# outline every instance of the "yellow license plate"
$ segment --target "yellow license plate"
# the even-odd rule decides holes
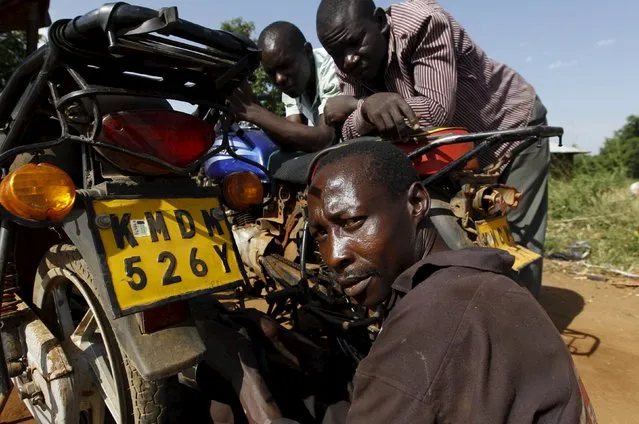
[[[93,200],[95,220],[104,252],[104,260],[111,282],[111,301],[115,303],[114,311],[118,317],[172,301],[207,293],[241,283],[243,276],[230,227],[216,197],[197,198]]]
[[[504,250],[508,252],[515,257],[515,262],[512,268],[516,271],[518,271],[527,265],[541,258],[541,255],[517,244],[513,239],[509,224],[504,216],[491,220],[477,222],[476,227],[478,231],[478,243],[482,246],[497,248]]]

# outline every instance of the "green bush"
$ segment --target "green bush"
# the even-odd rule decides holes
[[[576,158],[575,165],[575,172],[579,174],[596,175],[612,171],[616,173],[621,173],[633,178],[639,178],[639,116],[632,115],[627,118],[627,122],[620,130],[616,131],[613,137],[605,140],[604,144],[599,154],[595,156],[586,156]]]
[[[623,169],[594,172],[591,167],[589,174],[578,173],[572,181],[551,180],[549,186],[549,218],[545,252],[549,253],[566,250],[568,246],[577,241],[587,241],[592,249],[588,262],[596,265],[617,267],[629,271],[639,271],[639,205],[639,201],[632,199],[629,190],[631,180],[627,178]]]
[[[27,42],[25,32],[12,31],[10,32],[0,33],[0,91],[3,89],[14,70],[23,60],[26,55],[26,46]]]
[[[591,256],[587,259],[589,263],[602,266],[612,266],[631,271],[639,271],[639,200],[634,200],[631,196],[629,187],[633,180],[639,179],[639,116],[631,115],[624,126],[605,142],[599,154],[595,156],[583,156],[575,158],[574,176],[572,180],[551,180],[549,184],[549,217],[546,244],[546,254],[565,250],[576,241],[585,241],[592,247]]]

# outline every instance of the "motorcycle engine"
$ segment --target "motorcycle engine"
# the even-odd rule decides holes
[[[280,256],[291,262],[297,262],[300,256],[301,241],[304,222],[304,209],[306,205],[306,200],[303,193],[294,191],[292,187],[281,185],[278,189],[278,193],[275,199],[269,204],[258,210],[247,213],[230,212],[229,216],[234,236],[241,258],[249,273],[249,278],[253,277],[261,280],[265,280],[264,270],[262,261],[264,257],[275,254]]]

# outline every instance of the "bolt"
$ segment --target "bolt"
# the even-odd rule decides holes
[[[212,212],[213,217],[217,220],[220,221],[224,220],[225,216],[225,215],[224,211],[220,208],[214,208]]]
[[[105,215],[99,215],[95,217],[95,223],[98,228],[103,229],[107,229],[111,227],[111,221],[109,216]]]
[[[22,374],[25,370],[26,367],[25,367],[24,363],[18,361],[15,361],[11,362],[7,362],[7,366],[9,377],[13,378],[18,376]]]
[[[22,400],[27,399],[32,399],[42,392],[39,387],[35,382],[31,381],[19,387],[18,391],[19,395]]]
[[[45,401],[44,397],[42,393],[37,393],[31,400],[33,404],[39,407],[43,410],[45,409]]]

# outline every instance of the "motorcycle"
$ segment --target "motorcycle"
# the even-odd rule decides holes
[[[319,156],[282,152],[259,130],[235,128],[225,106],[226,95],[250,76],[259,64],[259,51],[251,41],[227,32],[205,28],[179,18],[176,7],[153,10],[116,2],[74,19],[55,22],[49,30],[49,42],[24,61],[0,95],[0,277],[1,307],[0,393],[6,397],[13,384],[37,422],[175,422],[186,407],[174,394],[181,387],[199,387],[198,368],[206,353],[206,337],[195,319],[202,310],[226,312],[259,303],[275,320],[308,338],[330,357],[332,374],[318,368],[312,377],[330,386],[334,375],[347,382],[374,340],[385,311],[368,312],[345,297],[320,257],[308,233],[305,186]],[[478,153],[498,143],[526,139],[520,150],[543,138],[562,134],[561,128],[537,127],[503,132],[442,135],[442,131],[428,131],[412,136],[409,157],[428,162],[431,155],[447,156],[446,146],[481,142],[438,168],[424,171],[424,182],[433,194],[433,222],[451,248],[471,244],[498,245],[517,250],[502,228],[504,213],[518,198],[513,189],[497,185],[497,171],[467,166]],[[199,105],[195,115],[173,111],[166,98]]]
[[[246,286],[244,268],[224,209],[262,203],[262,184],[228,174],[213,183],[203,184],[199,173],[202,163],[218,151],[208,152],[215,139],[215,122],[227,122],[225,97],[259,66],[259,51],[253,42],[235,34],[209,29],[179,18],[177,8],[150,9],[114,2],[74,19],[57,21],[50,26],[48,43],[29,56],[14,73],[0,96],[0,280],[1,306],[0,393],[4,402],[13,385],[37,422],[152,423],[177,420],[184,407],[176,406],[175,390],[206,353],[206,335],[201,332],[194,317],[199,309],[225,311],[213,293]],[[196,104],[207,113],[196,116],[174,111],[165,98]]]

